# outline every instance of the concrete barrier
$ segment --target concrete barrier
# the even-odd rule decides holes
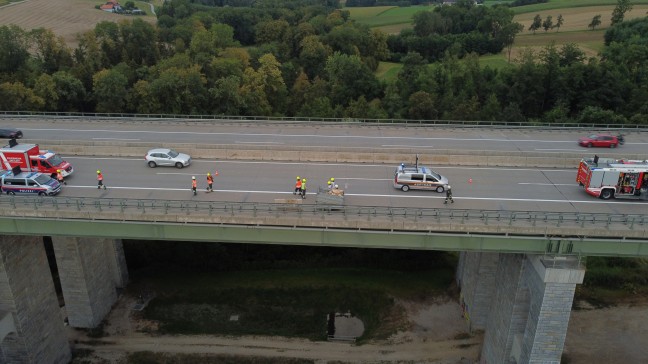
[[[589,150],[578,153],[553,153],[510,151],[442,149],[422,152],[413,148],[391,149],[387,150],[375,148],[341,148],[332,152],[328,147],[251,146],[247,145],[217,145],[209,144],[165,143],[166,146],[191,155],[195,159],[209,159],[309,162],[326,162],[393,165],[403,163],[413,163],[417,152],[419,156],[419,163],[423,165],[447,165],[542,168],[577,168],[579,161],[586,156],[591,156],[595,153]],[[149,148],[160,147],[159,143],[104,141],[76,141],[72,144],[68,141],[32,140],[23,140],[22,143],[35,143],[40,145],[42,149],[51,149],[63,156],[85,156],[144,157]],[[623,158],[645,160],[645,155],[628,154]]]

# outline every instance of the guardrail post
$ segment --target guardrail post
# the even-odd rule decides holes
[[[81,209],[81,202],[78,198],[76,201],[77,210],[80,211]]]
[[[100,211],[102,211],[101,202],[100,200],[95,200],[95,208],[96,208]]]

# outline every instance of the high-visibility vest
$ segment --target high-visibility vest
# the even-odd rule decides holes
[[[301,190],[306,190],[306,184],[304,181],[301,185]]]
[[[103,180],[103,176],[102,174],[98,174],[97,179],[98,181],[102,181]]]
[[[213,183],[213,177],[211,176],[207,176],[207,179],[208,183]]]
[[[300,189],[302,187],[302,183],[301,180],[297,180],[295,187],[298,189]]]
[[[61,173],[59,171],[56,176],[59,181],[63,180],[63,177]]]
[[[197,182],[196,180],[192,180],[192,187],[195,188],[197,187]]]

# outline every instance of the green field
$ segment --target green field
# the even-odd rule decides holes
[[[351,18],[362,24],[365,24],[371,27],[378,27],[390,25],[403,24],[407,25],[411,24],[413,16],[416,12],[433,9],[429,6],[396,7],[384,7],[375,7],[380,9],[380,11],[376,11],[372,16],[373,7],[360,7],[344,8],[351,13]]]
[[[517,14],[544,11],[556,9],[562,9],[583,7],[600,6],[606,5],[615,6],[617,2],[616,0],[551,0],[546,3],[529,5],[510,8]],[[648,0],[633,0],[632,5],[648,4]]]

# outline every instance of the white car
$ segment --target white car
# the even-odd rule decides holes
[[[156,148],[148,151],[145,158],[149,167],[154,168],[158,166],[174,166],[180,169],[187,166],[191,165],[191,158],[188,154],[180,153],[172,149],[164,148]]]

